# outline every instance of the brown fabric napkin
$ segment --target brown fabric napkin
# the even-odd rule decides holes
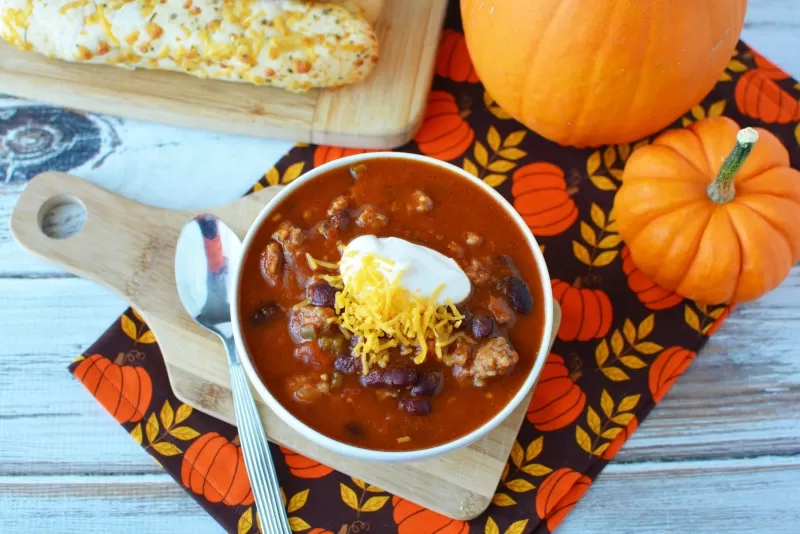
[[[485,92],[473,70],[460,32],[458,3],[452,1],[436,67],[436,77],[424,124],[416,139],[400,149],[444,159],[470,171],[496,188],[521,212],[542,245],[553,280],[554,295],[564,310],[563,322],[490,509],[470,523],[448,519],[290,451],[272,446],[292,528],[295,532],[351,534],[364,531],[404,534],[551,533],[691,361],[731,310],[699,305],[653,284],[637,269],[616,232],[610,212],[624,165],[631,152],[648,141],[583,150],[558,146],[537,136],[507,116]],[[243,533],[256,531],[256,514],[234,427],[185,406],[171,393],[161,352],[152,333],[133,310],[129,310],[69,368],[72,373],[159,463],[228,531]],[[675,125],[682,126],[707,116],[725,114],[743,125],[763,126],[775,133],[789,149],[793,165],[800,168],[800,85],[771,63],[741,43],[717,87]],[[359,151],[322,146],[297,146],[257,183],[254,189],[289,182],[313,166]]]

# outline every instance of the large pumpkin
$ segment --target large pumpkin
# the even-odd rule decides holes
[[[659,285],[694,300],[709,304],[752,300],[777,286],[788,274],[791,267],[800,260],[800,172],[791,168],[787,150],[773,134],[761,129],[740,130],[735,122],[725,116],[698,121],[688,128],[668,131],[631,155],[624,170],[623,183],[615,198],[614,209],[619,233],[629,247],[633,261],[645,275]]]
[[[459,157],[471,146],[474,139],[474,129],[464,120],[467,113],[460,110],[453,95],[445,91],[432,91],[429,96],[423,124],[414,139],[417,143],[421,152],[425,155],[442,160],[452,160]]]
[[[635,292],[637,297],[648,309],[655,310],[667,309],[677,305],[684,300],[682,297],[673,291],[667,290],[656,284],[642,273],[634,263],[631,257],[629,248],[627,246],[622,249],[621,256],[623,261],[622,265],[623,271],[627,277],[628,285],[630,289]]]
[[[589,477],[569,468],[560,468],[549,475],[538,488],[535,501],[535,506],[538,517],[546,521],[548,530],[552,532],[590,487],[592,481]]]
[[[537,162],[521,166],[513,175],[512,195],[514,199],[514,207],[522,216],[534,235],[541,236],[551,236],[559,234],[565,231],[574,224],[578,216],[578,209],[574,201],[571,197],[577,191],[575,187],[568,187],[562,169],[556,165],[546,162]]]
[[[397,525],[397,534],[468,534],[470,528],[466,522],[449,518],[398,497],[394,496],[392,500],[393,509],[393,519]]]
[[[649,371],[648,384],[654,402],[660,402],[666,393],[678,378],[688,367],[696,356],[695,352],[683,348],[678,346],[674,346],[666,349],[659,355],[653,363]]]
[[[554,279],[551,283],[553,298],[560,304],[562,311],[562,318],[557,335],[561,341],[570,341],[574,340],[585,341],[595,338],[602,338],[608,333],[613,317],[613,310],[609,297],[601,290],[581,287],[581,280],[577,279],[574,286],[564,281]]]
[[[574,422],[582,412],[586,403],[586,395],[575,382],[562,357],[552,352],[548,357],[542,370],[527,411],[527,419],[538,430],[543,432],[560,429]]]
[[[498,2],[479,0],[461,0],[462,19],[469,51],[478,74],[492,98],[515,118],[543,136],[561,144],[591,146],[634,141],[666,127],[699,102],[714,86],[728,63],[743,25],[746,0],[696,0],[692,1],[658,0],[623,2],[616,0],[509,0]]]
[[[120,353],[114,363],[99,354],[95,354],[81,361],[74,371],[74,375],[115,419],[119,423],[138,422],[142,419],[150,404],[153,390],[151,378],[144,368],[124,365],[125,354]]]
[[[209,432],[196,439],[184,454],[181,466],[181,480],[183,485],[213,503],[222,502],[229,506],[250,506],[254,500],[246,470],[241,447],[231,442],[216,432]]]
[[[284,456],[285,461],[291,473],[296,477],[309,479],[320,478],[333,472],[332,468],[283,447],[279,447]]]

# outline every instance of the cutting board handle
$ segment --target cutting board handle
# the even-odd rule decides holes
[[[145,206],[118,196],[78,178],[59,172],[46,172],[33,178],[20,195],[11,216],[11,234],[20,245],[34,254],[79,276],[91,279],[112,289],[133,304],[139,294],[137,281],[149,270],[157,255],[171,257],[172,253],[165,251],[165,247],[174,247],[174,243],[165,243],[163,239],[153,239],[159,233],[152,230],[165,210]],[[64,238],[49,237],[43,230],[48,212],[62,204],[77,204],[85,208],[85,222],[78,232]]]

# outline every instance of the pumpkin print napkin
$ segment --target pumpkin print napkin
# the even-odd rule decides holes
[[[458,2],[452,2],[436,65],[436,76],[423,126],[413,141],[397,150],[427,154],[462,167],[498,189],[522,215],[541,244],[551,272],[554,295],[563,308],[563,321],[492,503],[483,515],[467,523],[446,518],[286,449],[272,446],[292,530],[315,534],[353,534],[367,530],[392,534],[511,534],[552,532],[693,359],[731,310],[700,305],[654,284],[638,270],[617,232],[611,207],[627,158],[650,140],[593,149],[564,148],[542,139],[507,116],[484,91],[470,63],[459,27]],[[158,342],[134,310],[128,310],[107,332],[70,366],[70,370],[141,446],[159,462],[228,532],[256,532],[258,523],[235,428],[182,404],[171,392]],[[741,42],[715,90],[674,124],[681,127],[708,116],[727,115],[743,125],[763,126],[778,136],[790,152],[793,165],[800,168],[800,84]],[[256,184],[254,189],[289,182],[313,166],[360,151],[323,146],[297,146]]]

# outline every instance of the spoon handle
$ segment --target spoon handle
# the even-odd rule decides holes
[[[279,485],[265,432],[243,368],[237,355],[233,339],[229,338],[224,341],[229,356],[231,383],[233,392],[234,408],[245,464],[264,532],[279,534],[290,534],[291,532],[282,502]]]

